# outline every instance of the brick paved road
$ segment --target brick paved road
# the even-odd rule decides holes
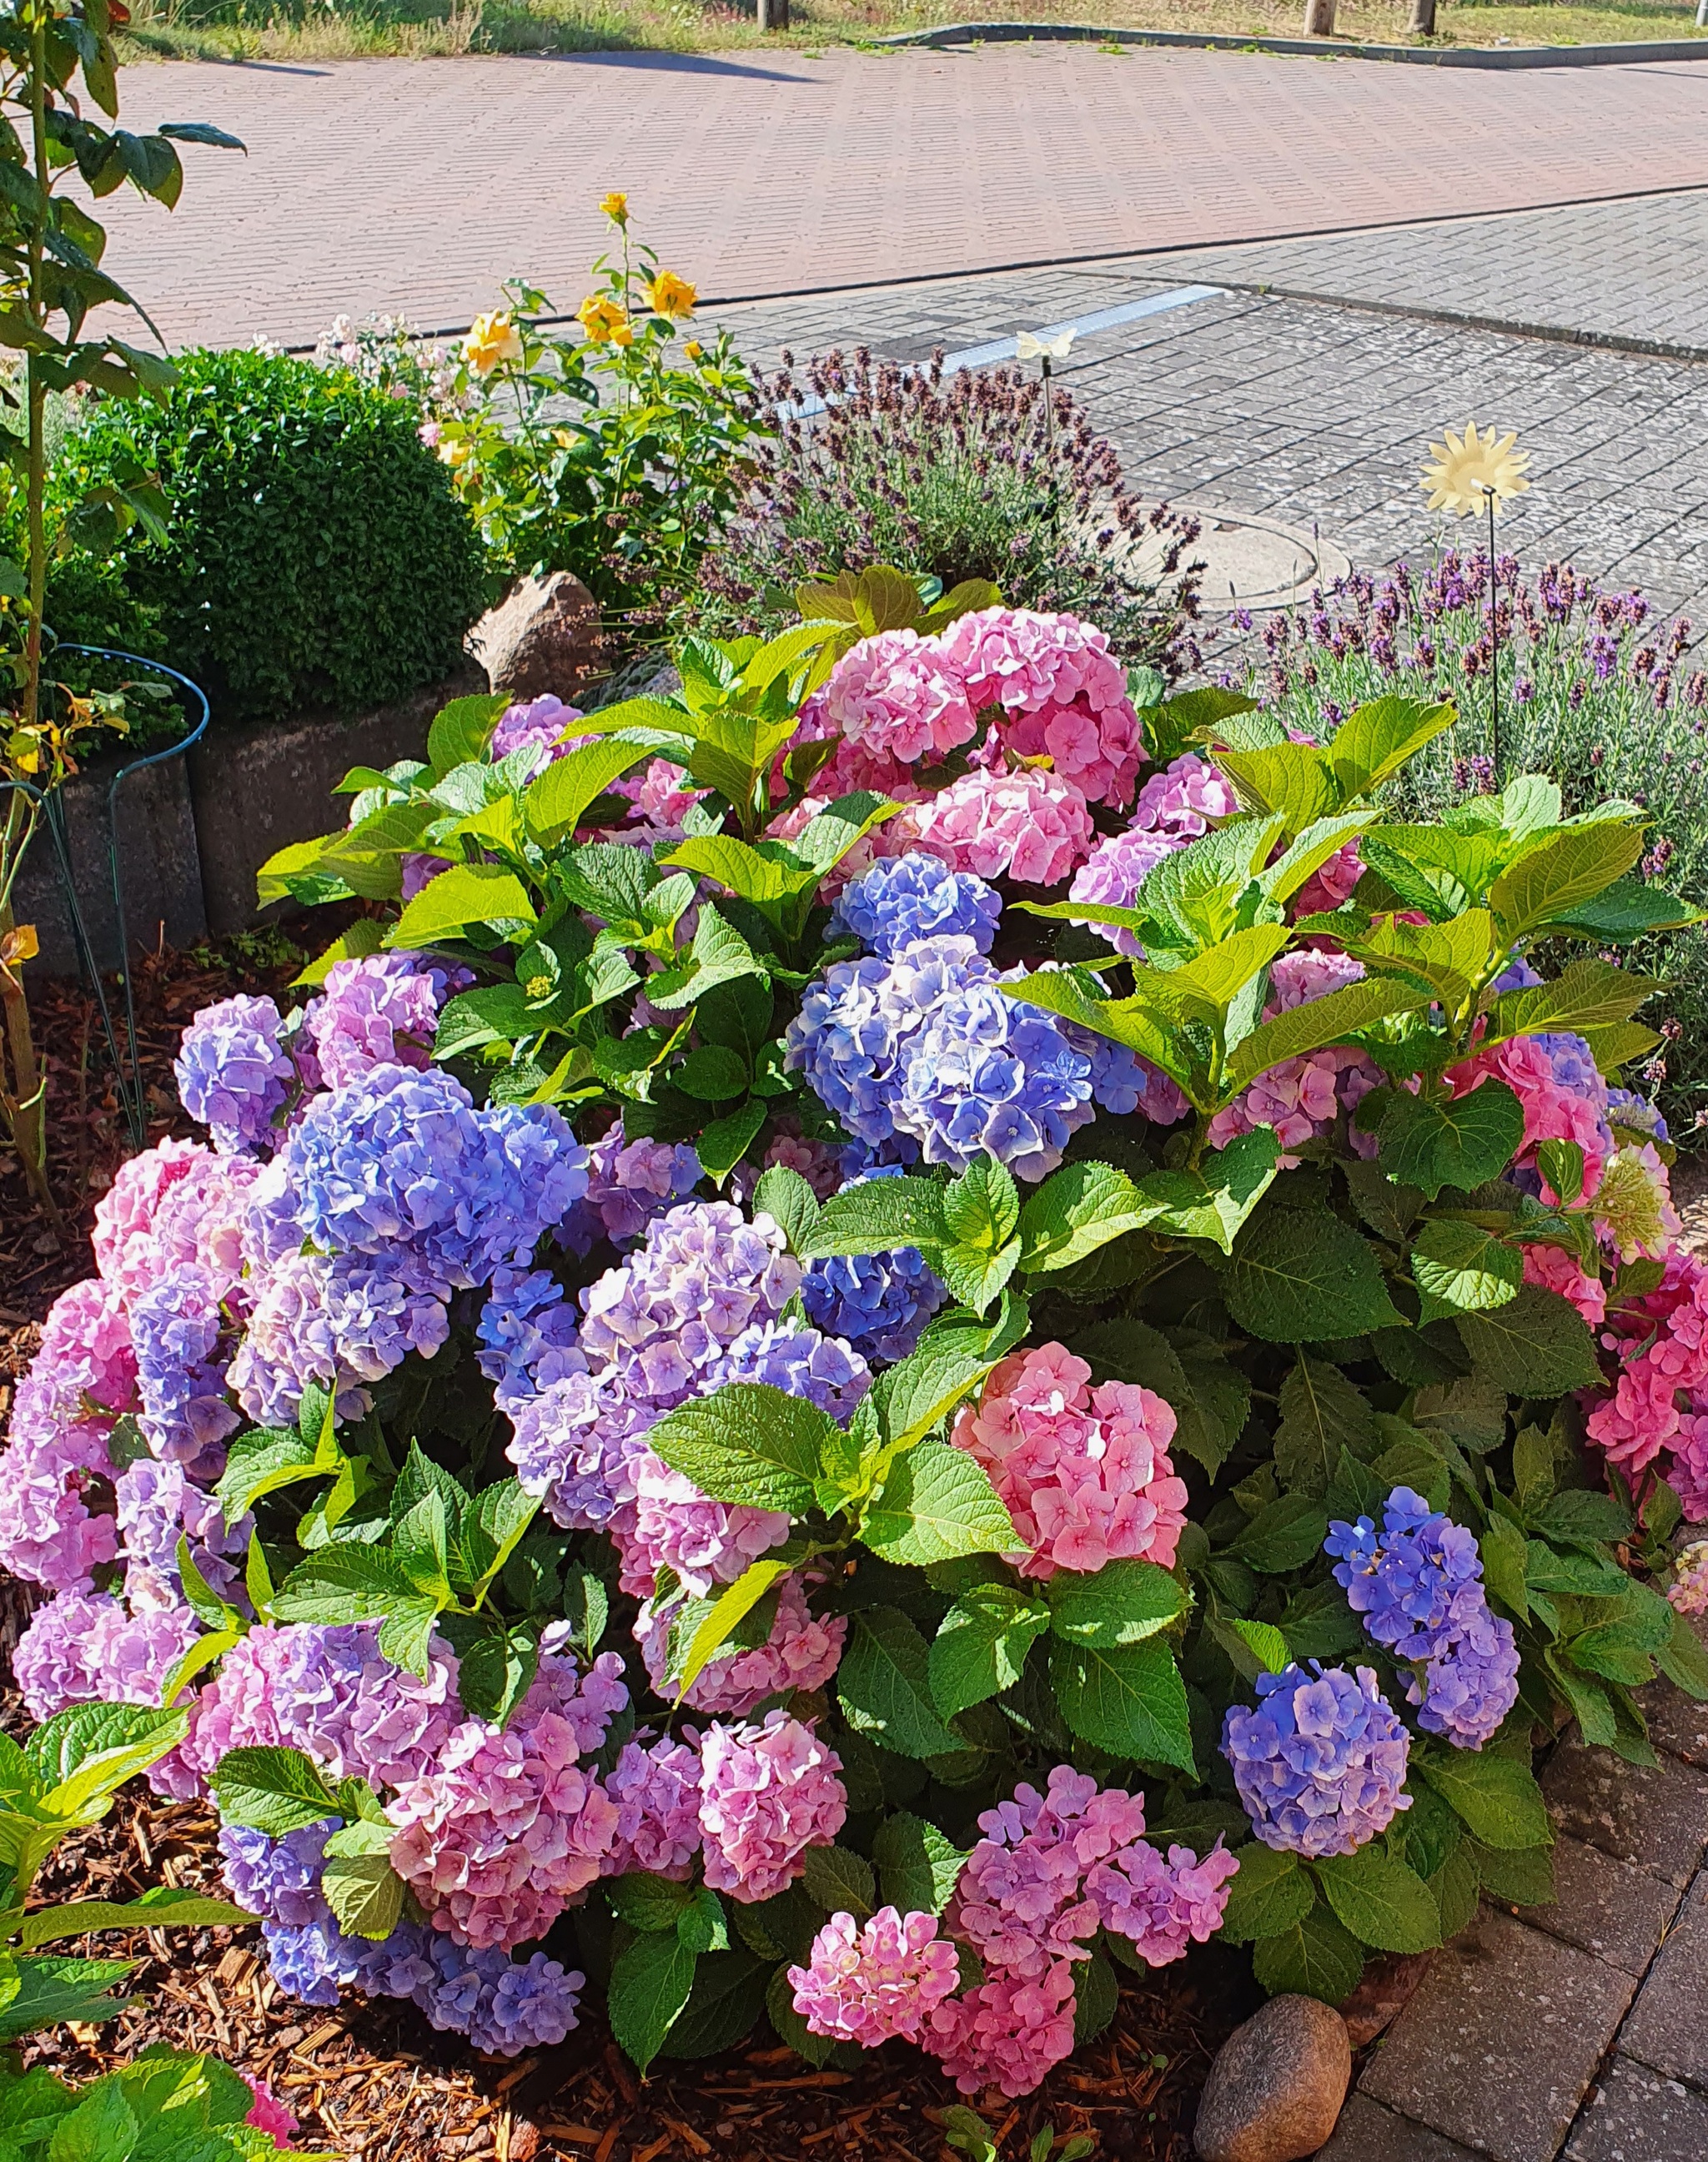
[[[155,65],[126,71],[126,118],[211,119],[244,138],[249,158],[196,151],[180,208],[113,203],[110,268],[148,301],[170,340],[311,339],[335,311],[400,307],[429,326],[465,323],[505,274],[526,272],[572,307],[599,233],[595,204],[607,186],[626,185],[649,236],[708,295],[797,292],[1021,263],[1077,259],[1708,185],[1708,64],[1498,74],[1246,55],[1005,45],[977,50],[738,58],[627,55],[355,62],[304,68]]]

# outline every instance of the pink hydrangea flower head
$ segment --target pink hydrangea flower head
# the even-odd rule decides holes
[[[1099,841],[1087,860],[1073,875],[1068,897],[1105,907],[1131,908],[1143,881],[1156,865],[1184,843],[1164,833],[1135,828]],[[1102,924],[1089,918],[1081,919],[1117,952],[1129,958],[1141,958],[1143,949],[1135,932],[1125,927]]]
[[[1575,1256],[1559,1247],[1537,1243],[1525,1246],[1523,1256],[1523,1281],[1538,1284],[1570,1300],[1591,1329],[1600,1327],[1606,1317],[1606,1288],[1599,1275],[1586,1275]]]
[[[948,659],[940,642],[902,628],[862,640],[837,662],[823,689],[823,718],[835,731],[870,755],[911,765],[922,759],[932,764],[974,736],[978,724],[958,668]]]
[[[1290,906],[1295,921],[1311,914],[1335,911],[1350,899],[1365,869],[1355,843],[1349,843],[1330,857],[1294,895]]]
[[[1172,1845],[1166,1857],[1149,1841],[1138,1841],[1090,1871],[1086,1886],[1105,1927],[1126,1938],[1149,1966],[1162,1966],[1183,1956],[1191,1942],[1204,1943],[1222,1924],[1231,1880],[1241,1865],[1220,1841],[1201,1861],[1185,1846]]]
[[[1552,1138],[1575,1141],[1585,1153],[1585,1195],[1592,1198],[1597,1193],[1605,1163],[1612,1152],[1612,1139],[1606,1120],[1607,1089],[1580,1037],[1563,1036],[1517,1037],[1476,1055],[1446,1074],[1456,1096],[1465,1094],[1491,1074],[1505,1083],[1517,1096],[1524,1113],[1524,1135],[1518,1161],[1528,1164],[1541,1141]]]
[[[987,1969],[1037,1980],[1056,1961],[1084,1959],[1101,1921],[1097,1903],[1087,1894],[1088,1873],[1141,1840],[1146,1826],[1142,1799],[1118,1789],[1099,1790],[1095,1779],[1063,1764],[1052,1769],[1046,1794],[1023,1783],[1011,1799],[979,1815],[984,1838],[974,1846],[961,1872],[948,1915],[951,1932],[975,1948]]]
[[[1696,1524],[1708,1519],[1708,1394],[1696,1393],[1689,1397],[1690,1408],[1680,1413],[1672,1442],[1673,1454],[1667,1473],[1669,1482],[1677,1493],[1686,1520]]]
[[[763,1901],[784,1889],[801,1874],[807,1848],[833,1844],[847,1815],[846,1793],[839,1776],[841,1761],[807,1726],[775,1709],[760,1726],[712,1726],[703,1740],[699,1821],[704,1844],[705,1881],[742,1904]]]
[[[686,1882],[702,1846],[698,1817],[702,1768],[697,1751],[690,1743],[671,1742],[667,1736],[647,1746],[640,1740],[625,1742],[603,1784],[618,1812],[617,1841],[602,1867],[606,1875],[619,1876],[640,1871]]]
[[[1036,1980],[999,1972],[959,1997],[947,1999],[931,2013],[919,2036],[922,2046],[938,2059],[963,2095],[976,2095],[992,2084],[1013,2100],[1032,2092],[1052,2068],[1071,2054],[1073,2047],[1074,1983],[1072,1965],[1064,1960],[1054,1962]]]
[[[0,1457],[0,1563],[18,1575],[57,1590],[88,1587],[95,1568],[114,1559],[118,1550],[114,1523],[104,1510],[88,1507],[100,1484],[113,1475],[108,1442],[115,1417],[137,1406],[137,1368],[123,1308],[115,1290],[98,1280],[87,1280],[61,1294],[49,1312],[37,1353],[15,1392],[12,1407],[10,1445]]]
[[[294,1630],[285,1625],[264,1624],[253,1628],[223,1655],[217,1678],[201,1687],[192,1705],[191,1731],[174,1755],[196,1780],[206,1781],[227,1750],[242,1747],[278,1747],[284,1741],[274,1706],[279,1675],[295,1662]]]
[[[1115,1558],[1143,1558],[1170,1568],[1183,1524],[1188,1489],[1175,1475],[1167,1448],[1176,1428],[1175,1413],[1158,1395],[1136,1385],[1111,1381],[1091,1390],[1089,1366],[1054,1342],[1005,1359],[991,1371],[977,1404],[961,1407],[951,1438],[983,1464],[1031,1551],[1017,1561],[1023,1574],[1046,1578],[1062,1568],[1093,1574]]]
[[[693,1596],[704,1597],[717,1585],[734,1582],[754,1560],[787,1538],[791,1525],[787,1513],[710,1500],[683,1475],[668,1467],[650,1448],[641,1446],[629,1455],[626,1468],[634,1497],[633,1508],[611,1527],[622,1562],[621,1588],[644,1598],[650,1595],[660,1568],[669,1568]]]
[[[202,1629],[191,1611],[183,1606],[144,1608],[131,1614],[123,1602],[107,1594],[66,1590],[36,1611],[18,1642],[12,1661],[14,1677],[31,1717],[44,1721],[71,1704],[97,1700],[158,1705],[164,1680]]]
[[[188,1175],[197,1161],[213,1153],[199,1142],[167,1139],[121,1165],[108,1191],[96,1207],[92,1244],[97,1270],[102,1279],[125,1296],[146,1286],[154,1273],[146,1244],[163,1196],[173,1183]]]
[[[778,1580],[776,1614],[766,1642],[751,1650],[734,1652],[707,1664],[682,1699],[690,1708],[700,1712],[739,1716],[749,1712],[765,1699],[792,1690],[812,1691],[823,1688],[835,1673],[845,1642],[849,1621],[844,1615],[821,1619],[811,1613],[799,1576],[792,1573]],[[667,1700],[674,1700],[677,1690],[667,1676],[670,1616],[643,1608],[634,1630],[656,1691]]]
[[[1029,767],[1011,775],[978,770],[968,773],[918,809],[912,820],[917,848],[958,870],[989,880],[1008,877],[1020,883],[1047,886],[1060,884],[1089,853],[1096,836],[1085,798],[1077,786],[1053,773]]]
[[[253,2103],[244,2122],[270,2136],[279,2146],[287,2146],[298,2128],[298,2120],[274,2097],[267,2084],[245,2073],[242,2075],[253,2097]]]
[[[1310,1139],[1331,1134],[1342,1111],[1349,1112],[1383,1079],[1379,1071],[1357,1048],[1329,1047],[1285,1061],[1267,1070],[1232,1102],[1213,1117],[1209,1130],[1209,1144],[1216,1149],[1261,1125],[1273,1128],[1284,1151],[1297,1150]],[[1375,1140],[1349,1125],[1347,1138],[1356,1154],[1374,1155]],[[1282,1157],[1283,1168],[1297,1160]]]
[[[1280,954],[1270,967],[1270,997],[1264,1010],[1266,1019],[1328,995],[1363,979],[1366,973],[1364,964],[1343,953],[1306,948]]]
[[[807,1966],[791,1966],[787,1972],[795,2005],[812,2033],[871,2049],[896,2037],[917,2039],[922,2023],[958,1986],[958,1962],[954,1945],[938,1938],[937,1918],[922,1911],[901,1915],[894,1906],[885,1906],[862,1929],[849,1913],[836,1913],[814,1938]]]
[[[543,1935],[572,1899],[597,1879],[619,1836],[619,1807],[579,1757],[582,1752],[576,1721],[554,1705],[550,1685],[538,1700],[534,1690],[503,1733],[476,1721],[467,1723],[441,1755],[436,1770],[400,1788],[389,1812],[399,1829],[390,1846],[391,1860],[433,1924],[460,1944],[505,1949]]]
[[[1125,673],[1109,650],[1107,636],[1072,615],[997,607],[964,615],[949,626],[938,642],[944,655],[964,682],[968,702],[976,712],[995,705],[998,741],[1022,757],[1050,756],[1062,777],[1075,782],[1089,800],[1120,805],[1131,800],[1142,752],[1141,724],[1127,693]]]
[[[566,704],[554,693],[546,693],[535,699],[511,705],[502,714],[488,742],[487,755],[490,762],[497,763],[525,744],[535,745],[548,755],[541,764],[553,762],[575,746],[568,739],[574,724],[585,718],[579,710]]]

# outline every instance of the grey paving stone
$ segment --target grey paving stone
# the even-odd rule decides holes
[[[1564,2162],[1700,2162],[1708,2153],[1708,2100],[1621,2055],[1613,2063],[1582,2110],[1564,2151]]]
[[[1638,1693],[1638,1698],[1648,1721],[1650,1738],[1657,1750],[1679,1758],[1690,1765],[1708,1768],[1708,1705],[1696,1703],[1665,1682]]]
[[[1557,1839],[1554,1856],[1557,1900],[1550,1905],[1522,1910],[1524,1921],[1641,1979],[1679,1905],[1679,1889],[1651,1872],[1618,1861],[1579,1839],[1565,1836]]]
[[[1543,1775],[1543,1786],[1559,1830],[1585,1841],[1617,1859],[1650,1871],[1681,1887],[1690,1883],[1708,1843],[1708,1774],[1666,1757],[1653,1768],[1629,1765],[1606,1751],[1569,1743],[1558,1752]]]
[[[1635,1990],[1631,1976],[1502,1914],[1485,1911],[1467,1931],[1437,1956],[1419,1990],[1397,2022],[1360,2082],[1364,2094],[1500,2162],[1552,2162]]]
[[[1667,1937],[1643,1986],[1620,2038],[1621,2051],[1667,2077],[1708,2085],[1708,1876],[1699,1880],[1678,1923]]]
[[[1330,2141],[1319,2150],[1315,2162],[1476,2162],[1470,2151],[1432,2130],[1380,2105],[1360,2092],[1349,2097]]]

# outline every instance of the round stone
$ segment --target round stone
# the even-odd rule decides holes
[[[1276,1997],[1229,2037],[1214,2062],[1201,2096],[1194,2140],[1201,2162],[1297,2162],[1316,2154],[1333,2133],[1350,2080],[1350,2050],[1346,2028],[1338,2011],[1301,1994]]]

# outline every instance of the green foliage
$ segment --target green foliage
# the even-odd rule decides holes
[[[283,2152],[273,2136],[246,2123],[255,2101],[252,2089],[237,2072],[213,2058],[175,2051],[161,2043],[144,2049],[131,2064],[76,2088],[42,2065],[21,2071],[14,2057],[0,2058],[0,2131],[9,2153],[33,2162],[134,2162],[169,2153],[195,2156],[196,2162],[256,2162]],[[305,2156],[305,2162],[331,2162],[327,2157]]]
[[[157,473],[173,509],[168,525],[132,529],[108,559],[132,606],[154,629],[149,650],[201,683],[222,719],[273,718],[320,705],[351,713],[399,699],[448,675],[459,660],[462,634],[489,597],[480,543],[407,405],[342,373],[296,359],[239,349],[188,353],[179,361],[175,381],[144,405],[102,405],[69,440],[52,478],[55,514],[133,467]]]

